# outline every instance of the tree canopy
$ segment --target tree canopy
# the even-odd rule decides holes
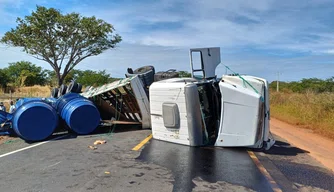
[[[178,72],[180,77],[191,77],[191,73],[190,73],[186,71],[180,71]]]
[[[330,77],[332,78],[324,79],[326,80],[315,78],[305,78],[299,81],[285,82],[280,81],[279,84],[279,90],[283,92],[294,92],[303,93],[309,91],[316,92],[314,93],[330,92],[334,92],[334,77]],[[276,91],[277,82],[275,81],[274,81],[270,83],[270,87],[272,91]]]
[[[86,70],[84,71],[79,71],[77,78],[76,77],[77,82],[79,82],[84,85],[91,85],[96,86],[108,83],[112,80],[115,80],[108,74],[107,74],[105,70],[99,71]]]
[[[20,62],[10,63],[9,62],[9,66],[7,68],[3,69],[3,71],[6,77],[8,77],[8,82],[12,82],[14,85],[19,86],[24,86],[41,85],[45,85],[47,82],[47,74],[45,70],[44,70],[40,67],[27,61],[18,61]]]
[[[79,83],[85,86],[99,86],[104,84],[109,83],[117,79],[118,78],[113,78],[104,70],[100,71],[84,70],[77,70],[75,69],[68,73],[68,74],[64,80],[64,83],[67,84],[74,80]],[[52,71],[50,72],[49,73],[49,81],[51,85],[54,84],[55,77],[55,73]]]
[[[39,85],[48,85],[53,87],[58,85],[57,79],[55,71],[51,70],[44,69],[30,62],[26,61],[20,61],[13,63],[9,63],[8,67],[0,69],[0,86],[5,89],[8,85],[17,87]],[[74,80],[81,84],[85,86],[97,86],[105,84],[113,81],[118,78],[113,78],[104,70],[100,71],[84,70],[79,70],[73,69],[75,70],[70,71],[64,80],[64,83],[67,84]]]
[[[99,55],[104,51],[115,47],[122,40],[120,35],[114,33],[115,29],[112,25],[102,20],[94,17],[84,17],[77,13],[62,14],[60,11],[53,8],[48,8],[38,5],[36,11],[33,11],[32,14],[23,18],[17,18],[17,27],[5,33],[1,40],[1,42],[13,47],[22,47],[25,52],[40,60],[42,60],[50,64],[54,70],[59,84],[60,86],[69,72],[83,60],[89,57]]]
[[[6,88],[8,83],[10,82],[10,80],[9,76],[4,69],[0,69],[0,78],[1,76],[0,80],[0,84],[2,88]]]

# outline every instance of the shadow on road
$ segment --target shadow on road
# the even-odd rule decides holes
[[[202,191],[210,191],[215,190],[208,185],[225,185],[230,184],[234,186],[250,188],[256,191],[270,191],[270,187],[265,178],[259,171],[245,150],[241,148],[226,148],[204,147],[192,147],[153,139],[142,149],[140,156],[135,159],[137,160],[156,164],[168,168],[172,173],[174,178],[173,185],[174,183],[173,191],[192,191],[196,185],[193,181],[200,177],[203,181],[208,182],[203,186],[207,189]],[[243,191],[246,189],[238,188],[238,191]]]
[[[276,155],[291,156],[295,156],[302,153],[309,153],[309,151],[304,150],[297,147],[292,146],[288,143],[283,141],[276,141],[274,146],[272,146],[270,150],[266,151],[263,151],[263,153],[267,154]]]
[[[32,144],[45,141],[55,141],[59,140],[74,139],[78,137],[76,136],[78,135],[67,132],[63,132],[59,133],[56,133],[52,135],[46,139],[41,141],[23,141],[28,144]],[[19,138],[21,137],[16,136]]]
[[[98,127],[94,132],[93,134],[110,133],[110,132],[117,133],[133,131],[138,131],[143,130],[141,126],[142,125],[114,125],[110,126]]]
[[[334,191],[334,177],[333,172],[330,172],[330,171],[320,167],[311,165],[293,162],[286,160],[272,160],[276,166],[291,182],[300,184],[306,186],[318,187],[318,188],[330,191]],[[307,191],[308,191],[312,189],[308,189]],[[301,186],[297,187],[300,188]],[[303,191],[302,189],[299,190]]]

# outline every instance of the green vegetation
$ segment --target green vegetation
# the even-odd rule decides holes
[[[307,79],[303,79],[297,82],[279,82],[279,92],[276,92],[276,82],[272,82],[270,85],[271,91],[270,99],[272,116],[276,118],[292,124],[311,129],[320,134],[331,139],[334,139],[334,77],[324,80],[315,78]]]
[[[302,79],[301,81],[285,82],[279,82],[279,91],[282,92],[288,92],[305,93],[311,91],[315,93],[334,92],[334,77],[329,78],[324,80],[316,78]],[[270,88],[274,91],[276,90],[277,83],[278,82],[274,81],[270,84]]]
[[[180,71],[178,72],[180,77],[191,77],[191,73],[190,73],[186,71]]]
[[[89,57],[98,55],[106,50],[114,48],[122,39],[118,34],[113,34],[114,30],[112,25],[100,19],[94,17],[82,17],[77,13],[63,14],[58,10],[41,6],[37,6],[37,10],[32,12],[32,14],[23,18],[17,18],[17,24],[16,28],[9,31],[1,38],[1,43],[16,47],[22,47],[25,52],[40,60],[47,62],[53,69],[56,75],[58,81],[58,85],[61,85],[69,72],[83,60]],[[25,78],[23,84],[27,81],[31,83],[29,79],[32,75],[29,71],[25,71],[20,74],[15,74]]]
[[[0,70],[0,84],[1,88],[6,88],[7,86],[14,87],[24,87],[37,85],[44,86],[58,87],[58,80],[55,71],[51,70],[44,69],[30,62],[26,61],[19,61],[14,63],[9,63],[9,66]],[[114,78],[104,70],[97,71],[89,70],[82,70],[72,69],[63,80],[63,84],[67,84],[74,80],[80,83],[84,86],[99,86],[117,80],[121,78]],[[180,77],[191,77],[190,73],[186,71],[180,71]]]
[[[270,97],[271,107],[271,115],[276,118],[295,125],[302,127],[311,129],[320,134],[331,139],[334,139],[334,93],[312,93],[312,92],[301,94],[303,93],[279,93],[273,92]]]
[[[119,78],[113,78],[104,70],[100,71],[86,70],[72,70],[66,77],[64,80],[64,83],[67,84],[71,81],[74,80],[85,86],[89,86],[87,85],[93,86],[97,86],[112,82],[113,81],[117,80]],[[57,79],[56,76],[56,74],[52,71],[50,71],[49,74],[50,80],[49,78],[50,85],[55,84]]]
[[[9,63],[9,66],[3,69],[0,69],[0,84],[2,88],[6,88],[8,86],[17,87],[21,87],[38,85],[45,86],[45,85],[52,86],[58,86],[57,74],[53,71],[47,70],[35,65],[30,62],[26,61],[20,61],[13,63]],[[66,77],[64,80],[64,83],[68,84],[70,81],[75,80],[85,86],[91,85],[96,86],[102,85],[109,82],[116,80],[116,78],[112,78],[105,70],[101,71],[83,70],[72,70]]]
[[[9,82],[13,83],[13,85],[22,87],[23,86],[44,85],[47,83],[47,75],[46,70],[43,70],[42,68],[35,65],[30,62],[24,61],[18,61],[20,62],[10,63],[9,62],[9,66],[7,68],[3,69],[4,74],[8,77]]]

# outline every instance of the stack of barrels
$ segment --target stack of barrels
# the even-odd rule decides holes
[[[13,129],[18,136],[27,141],[31,142],[45,140],[53,134],[58,126],[64,122],[68,130],[70,130],[78,134],[88,134],[94,131],[98,126],[100,122],[100,113],[93,103],[89,100],[77,93],[72,93],[71,91],[57,98],[23,98],[17,101],[16,106],[16,111],[12,114],[0,114],[0,121],[10,121]]]

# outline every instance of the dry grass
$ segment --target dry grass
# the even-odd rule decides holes
[[[50,97],[51,93],[51,88],[47,86],[40,86],[37,85],[29,87],[24,87],[13,89],[13,90],[12,94],[6,93],[5,94],[4,90],[0,89],[0,101],[4,102],[4,104],[6,108],[7,112],[9,109],[9,104],[11,99],[15,100],[16,98],[31,97]]]
[[[13,89],[12,93],[12,97],[49,97],[51,93],[51,88],[48,86],[42,86],[36,85],[34,86],[26,87],[22,87]],[[4,93],[4,92],[1,88],[0,90],[0,96],[10,96],[10,94],[8,93]]]
[[[270,95],[271,109],[271,115],[276,118],[289,123],[302,127],[311,129],[320,134],[326,137],[334,140],[334,93],[325,93],[317,94],[309,92],[305,94],[293,93],[278,93],[274,92]]]
[[[37,86],[26,87],[22,87],[17,89],[14,94],[18,96],[31,97],[50,97],[51,93],[51,88],[47,86],[39,86],[35,85]]]

